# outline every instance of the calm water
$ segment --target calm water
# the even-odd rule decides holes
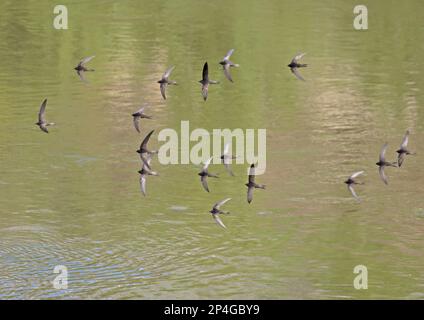
[[[352,27],[354,1],[126,1],[69,2],[69,29],[63,32],[52,28],[54,1],[4,1],[0,2],[0,181],[0,298],[120,298],[124,299],[187,298],[258,298],[262,299],[361,298],[424,298],[424,220],[422,146],[424,139],[424,55],[423,1],[372,1],[369,5],[369,31],[355,31]],[[222,173],[220,181],[210,181],[210,195],[201,188],[195,165],[162,166],[154,163],[161,176],[148,179],[148,197],[141,196],[138,179],[139,159],[135,151],[145,133],[152,129],[179,128],[181,120],[190,120],[190,128],[267,128],[267,172],[257,180],[267,185],[267,191],[258,190],[251,205],[245,201],[246,164],[233,166],[236,176],[230,178],[221,166],[214,164],[210,170]],[[375,163],[384,141],[389,143],[388,157],[391,161],[406,129],[411,129],[410,148],[419,155],[407,158],[402,169],[388,168],[389,187],[380,181]],[[223,217],[227,230],[218,227],[207,212],[213,203],[228,196],[234,198],[225,205],[233,214]],[[354,202],[342,180],[355,170],[365,170],[364,184],[356,189],[363,203]],[[211,77],[222,82],[211,88],[207,103],[202,100],[199,83],[202,65],[209,61]],[[242,66],[232,73],[235,83],[227,82],[217,63],[230,48],[236,48],[232,60]],[[168,90],[168,100],[163,101],[156,82],[169,65],[177,65],[172,77],[180,84]],[[40,103],[48,96],[47,119],[58,123],[47,136],[34,125]],[[300,51],[308,52],[302,61],[311,65],[301,72],[308,82],[297,81],[286,66],[293,55]],[[72,69],[80,58],[95,54],[90,64],[97,72],[87,74],[88,84],[81,82]],[[134,130],[130,114],[145,102],[154,120],[142,122],[142,135]],[[360,263],[368,267],[368,290],[353,289],[353,268]],[[67,266],[69,274],[68,290],[57,290],[52,287],[55,265]],[[156,134],[150,144],[159,147]]]

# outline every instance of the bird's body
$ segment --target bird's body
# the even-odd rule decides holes
[[[384,169],[385,167],[389,166],[393,167],[397,167],[397,163],[395,162],[392,163],[385,160],[385,155],[388,145],[389,144],[385,143],[380,153],[379,160],[376,164],[378,167],[379,165],[379,174],[383,182],[387,185],[388,183],[387,177],[386,177]]]
[[[144,111],[145,107],[142,107],[136,112],[132,114],[134,126],[137,131],[138,132],[140,133],[139,123],[140,119],[144,118],[145,119],[152,119],[152,117],[145,114]]]
[[[166,99],[166,87],[169,85],[177,85],[177,82],[168,79],[171,73],[175,67],[173,66],[166,70],[165,72],[162,76],[162,78],[157,82],[160,84],[160,88],[161,94],[164,99]]]
[[[140,175],[140,189],[144,196],[146,196],[146,180],[147,176],[152,175],[156,176],[160,175],[158,173],[147,168],[145,164],[143,163],[141,170],[137,171]],[[150,167],[151,157],[152,156],[147,156],[146,158],[146,162],[149,167]]]
[[[47,126],[55,125],[53,124],[55,123],[50,123],[46,121],[45,115],[45,111],[47,102],[47,99],[44,99],[40,107],[38,115],[38,121],[34,124],[38,125],[41,130],[46,133],[49,133]]]
[[[365,172],[363,171],[359,171],[354,173],[344,182],[347,184],[349,190],[354,198],[358,201],[360,201],[360,199],[357,195],[353,187],[355,185],[360,184],[364,184],[359,182],[358,182],[354,179]]]
[[[218,63],[223,66],[224,73],[226,77],[229,81],[233,82],[233,80],[230,72],[230,68],[233,67],[239,67],[239,65],[234,63],[233,62],[229,60],[234,51],[234,49],[230,49],[232,50],[229,50],[225,57]]]
[[[202,95],[205,101],[206,101],[208,96],[208,92],[209,84],[217,84],[220,82],[212,80],[209,79],[208,68],[208,64],[209,63],[205,62],[202,73],[202,80],[198,81],[202,84]]]
[[[157,153],[157,151],[152,151],[148,149],[147,148],[147,143],[148,143],[150,138],[154,131],[155,130],[153,130],[149,132],[143,140],[138,150],[135,151],[140,154],[140,157],[143,163],[147,168],[147,169],[151,170],[148,160],[150,156]]]
[[[224,211],[221,210],[220,207],[231,199],[230,197],[219,202],[217,202],[209,212],[213,215],[212,216],[217,224],[224,228],[226,228],[226,227],[222,221],[219,216],[221,214],[230,214],[230,212]]]
[[[244,184],[248,187],[247,196],[247,200],[250,204],[253,199],[253,190],[257,188],[264,189],[265,189],[266,186],[261,184],[257,184],[255,181],[255,165],[253,164],[252,163],[249,170],[248,183]]]
[[[92,56],[82,59],[74,69],[75,71],[76,69],[77,73],[81,80],[85,82],[86,81],[84,77],[84,72],[89,72],[96,71],[93,69],[89,69],[85,67],[86,62],[87,63],[95,57],[96,56]]]
[[[208,187],[207,178],[209,177],[218,178],[218,175],[210,173],[209,174],[208,167],[210,163],[213,158],[211,157],[205,162],[203,167],[202,168],[201,172],[198,173],[199,176],[203,187],[207,192],[210,192]]]
[[[298,69],[300,68],[307,67],[307,64],[301,64],[298,62],[305,54],[306,53],[302,53],[297,55],[292,59],[292,60],[288,66],[293,74],[300,80],[305,81],[305,79],[299,74]]]
[[[232,172],[230,164],[233,159],[236,159],[236,157],[230,154],[229,149],[230,144],[228,143],[224,146],[224,150],[223,153],[220,158],[222,163],[223,163],[227,171],[230,175],[234,176],[234,173]]]
[[[400,168],[407,154],[408,155],[415,155],[415,153],[413,153],[410,151],[409,151],[407,147],[409,139],[409,135],[410,133],[408,129],[405,134],[402,142],[400,146],[399,150],[395,151],[398,153],[398,165]]]

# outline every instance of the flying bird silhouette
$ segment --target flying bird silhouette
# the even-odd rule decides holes
[[[42,103],[39,110],[38,117],[38,122],[34,123],[39,126],[40,129],[46,133],[49,133],[47,126],[55,125],[53,124],[55,123],[50,123],[46,121],[45,116],[45,112],[47,101],[47,99],[45,99]]]
[[[78,75],[82,81],[86,82],[86,80],[84,76],[84,72],[91,71],[96,71],[93,69],[89,69],[85,67],[86,62],[87,63],[95,57],[96,56],[92,56],[82,59],[74,69],[75,70],[76,70]]]
[[[217,224],[222,227],[225,228],[227,228],[226,227],[222,221],[219,216],[219,214],[230,214],[230,212],[220,210],[220,207],[231,199],[232,198],[228,198],[218,202],[213,206],[212,210],[209,211]]]
[[[298,61],[307,53],[300,53],[293,58],[291,62],[288,66],[293,74],[299,79],[303,81],[305,81],[305,80],[300,74],[298,71],[298,68],[307,67],[307,64],[300,64]]]
[[[148,143],[150,138],[154,131],[155,130],[152,130],[146,135],[141,144],[139,148],[136,152],[140,154],[140,157],[143,163],[147,168],[147,169],[151,170],[151,168],[147,160],[148,160],[148,156],[150,156],[157,153],[159,151],[152,151],[147,148],[147,143]]]
[[[231,164],[232,159],[235,159],[236,157],[230,154],[229,151],[230,143],[226,143],[228,144],[225,144],[223,153],[220,158],[226,169],[230,175],[234,176],[234,174],[231,169],[230,162]]]
[[[202,178],[200,179],[203,187],[207,192],[210,192],[208,187],[207,178],[209,177],[218,178],[218,175],[209,173],[208,168],[208,167],[210,163],[213,158],[211,157],[205,162],[203,167],[202,168],[201,172],[198,173],[198,175]]]
[[[233,67],[239,67],[239,65],[238,64],[234,64],[233,62],[229,60],[234,51],[234,49],[230,49],[232,50],[229,50],[225,57],[218,63],[221,64],[223,67],[224,73],[226,77],[229,81],[233,82],[232,76],[231,76],[230,72],[230,68]]]
[[[161,80],[157,81],[160,85],[160,90],[163,98],[166,100],[166,87],[169,85],[177,85],[177,82],[168,79],[171,73],[175,67],[173,66],[166,70],[165,72],[162,76]]]
[[[133,121],[135,129],[140,133],[139,122],[141,118],[150,119],[152,119],[152,117],[145,114],[144,111],[145,107],[142,107],[136,112],[132,114],[133,118]]]
[[[358,201],[360,201],[360,199],[357,195],[353,187],[354,185],[359,184],[364,184],[356,181],[355,182],[355,178],[364,173],[364,171],[360,171],[353,173],[345,182],[347,185],[349,190],[354,198]]]
[[[399,150],[395,151],[398,153],[398,165],[400,168],[407,154],[408,155],[415,155],[415,153],[410,152],[407,148],[408,143],[409,139],[409,135],[410,133],[408,129],[405,134]]]
[[[253,199],[253,190],[256,188],[265,189],[265,185],[263,185],[255,183],[255,165],[253,164],[252,163],[249,170],[248,183],[244,184],[248,187],[247,196],[247,200],[250,204]]]
[[[146,180],[147,176],[152,175],[156,176],[160,175],[158,173],[147,168],[145,164],[143,162],[142,169],[137,172],[140,174],[140,189],[144,196],[146,196]],[[151,158],[152,160],[151,156],[147,156],[146,158],[146,162],[150,167]]]
[[[379,165],[379,173],[382,180],[387,186],[388,182],[387,178],[385,174],[384,168],[387,166],[397,167],[397,163],[396,162],[392,163],[386,161],[385,159],[385,155],[388,145],[388,143],[385,143],[380,153],[379,160],[376,164],[378,167]]]
[[[220,83],[218,81],[210,80],[209,77],[208,68],[208,64],[206,61],[203,68],[202,76],[202,80],[198,81],[202,84],[202,94],[205,101],[206,101],[208,96],[208,92],[209,84],[216,84]]]

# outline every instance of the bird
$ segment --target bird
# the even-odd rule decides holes
[[[410,133],[408,129],[405,134],[402,142],[400,146],[400,149],[396,151],[398,154],[398,166],[401,167],[406,155],[415,155],[415,153],[410,152],[407,148],[408,143],[409,139],[409,135]]]
[[[209,79],[208,70],[208,64],[206,61],[203,68],[202,76],[202,80],[198,81],[202,84],[202,94],[205,102],[207,100],[208,94],[208,90],[209,84],[217,84],[220,82],[212,80]]]
[[[87,63],[95,57],[96,56],[92,56],[82,59],[74,69],[75,71],[76,69],[77,73],[81,80],[85,82],[86,81],[84,77],[83,73],[89,71],[96,71],[93,69],[87,69],[85,66],[86,62]]]
[[[135,151],[140,154],[140,157],[143,163],[147,168],[147,169],[151,170],[151,168],[147,160],[148,160],[148,156],[158,153],[158,151],[151,151],[147,149],[147,143],[148,143],[150,138],[154,131],[155,130],[152,130],[146,135],[141,144],[138,150]]]
[[[141,192],[142,192],[145,197],[146,195],[146,178],[148,175],[152,175],[156,176],[160,175],[156,172],[148,169],[144,163],[143,162],[142,169],[137,172],[140,174],[140,184]],[[146,157],[146,162],[150,167],[151,158],[152,160],[151,156],[147,156],[149,157]]]
[[[247,196],[247,200],[250,204],[253,199],[253,190],[256,188],[265,189],[266,186],[264,185],[259,184],[255,183],[255,164],[251,164],[249,171],[248,182],[248,183],[244,184],[248,187]]]
[[[294,57],[288,66],[293,74],[299,79],[303,81],[305,81],[305,79],[299,74],[298,69],[298,68],[307,67],[307,64],[300,64],[298,61],[307,53],[300,53]]]
[[[54,123],[50,123],[46,121],[45,116],[45,111],[47,102],[47,98],[42,102],[38,115],[38,122],[34,123],[39,126],[40,129],[46,133],[49,133],[47,126],[50,126],[56,124]]]
[[[385,156],[386,150],[388,146],[388,143],[385,143],[380,153],[379,160],[376,164],[378,167],[379,165],[379,173],[382,180],[387,186],[388,184],[387,178],[384,171],[384,167],[388,166],[397,167],[397,162],[392,163],[388,162],[385,160]]]
[[[353,187],[356,184],[364,184],[362,183],[356,182],[354,179],[360,175],[364,173],[364,171],[360,171],[353,173],[345,182],[347,185],[349,190],[354,198],[358,201],[360,201],[360,199],[357,195]]]
[[[225,144],[223,153],[220,158],[226,169],[231,176],[234,176],[234,174],[232,171],[230,166],[231,160],[237,158],[229,153],[229,148],[230,144],[228,143],[226,144]]]
[[[233,67],[239,67],[239,65],[237,64],[235,64],[231,61],[229,59],[233,53],[234,51],[234,49],[230,49],[232,50],[229,50],[225,57],[218,63],[223,66],[224,73],[228,80],[232,82],[233,82],[233,80],[230,73],[230,68]]]
[[[211,157],[205,162],[203,167],[202,168],[201,172],[198,173],[198,175],[202,178],[200,179],[203,187],[207,192],[210,192],[208,187],[207,178],[210,177],[218,178],[218,175],[209,173],[208,168],[209,165],[213,157]]]
[[[163,98],[166,100],[166,89],[167,85],[177,85],[177,82],[173,81],[172,81],[168,79],[171,73],[175,67],[173,66],[168,69],[165,72],[162,76],[162,77],[158,82],[160,85],[160,90]]]
[[[144,111],[145,107],[142,107],[136,112],[132,114],[133,118],[133,121],[135,129],[140,133],[139,122],[141,118],[150,119],[152,119],[152,117],[145,114],[144,115]]]
[[[218,225],[224,228],[226,228],[226,227],[222,221],[219,216],[219,214],[230,214],[230,212],[228,212],[220,210],[220,207],[231,199],[232,198],[227,198],[218,202],[213,206],[212,210],[208,211],[212,214],[212,216]]]

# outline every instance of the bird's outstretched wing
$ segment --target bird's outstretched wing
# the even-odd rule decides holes
[[[218,214],[212,214],[212,215],[214,219],[218,225],[224,228],[226,228],[226,227],[220,218]]]
[[[384,166],[380,166],[379,169],[379,174],[383,182],[387,185],[388,185],[387,175],[386,177],[385,173]]]
[[[83,59],[79,62],[78,66],[80,66],[80,67],[87,63],[95,57],[96,56],[89,56],[91,57],[87,57]]]
[[[294,63],[298,63],[298,61],[307,53],[300,53],[298,54],[293,58],[291,62]]]
[[[39,110],[38,119],[40,123],[42,123],[46,122],[45,116],[45,112],[47,101],[47,97],[42,103]]]
[[[401,144],[401,149],[406,149],[408,144],[409,138],[409,134],[410,134],[409,130],[407,130],[404,136],[403,140]]]
[[[166,70],[162,77],[162,79],[168,79],[168,78],[175,67],[176,66],[172,66]]]
[[[139,124],[139,117],[133,117],[133,122],[134,126],[138,133],[140,133]]]
[[[229,150],[230,144],[229,142],[225,144],[223,154],[225,155],[229,155]]]
[[[165,83],[160,83],[160,89],[162,97],[166,100],[166,88],[167,84]]]
[[[388,143],[385,143],[382,148],[380,153],[379,158],[380,162],[385,162],[385,155],[388,145]]]
[[[230,66],[229,64],[225,64],[223,68],[224,69],[224,73],[226,77],[229,81],[233,82],[233,81],[230,71]]]
[[[140,176],[140,187],[141,191],[145,197],[146,195],[146,175],[142,174]]]
[[[147,143],[148,143],[150,138],[154,131],[155,130],[153,130],[149,132],[143,140],[140,146],[140,150],[146,150],[147,148]]]
[[[215,209],[220,209],[221,206],[230,200],[231,200],[231,198],[227,198],[225,199],[220,201],[216,203],[213,207]]]
[[[202,95],[205,101],[207,100],[208,94],[208,83],[204,84],[202,86]]]
[[[208,79],[208,64],[209,63],[205,62],[202,73],[202,80],[204,81],[208,81],[209,77]]]
[[[225,158],[224,159],[224,166],[229,174],[232,176],[234,176],[234,173],[232,172],[230,164],[228,162],[229,160]]]
[[[209,157],[211,158],[207,159],[202,168],[202,171],[207,171],[208,168],[213,158],[214,157]]]
[[[354,198],[358,201],[360,201],[360,199],[357,195],[354,189],[352,184],[350,184],[349,183],[348,188]]]
[[[84,71],[82,70],[77,70],[77,73],[79,77],[81,80],[82,81],[86,83],[87,83],[87,81],[85,77],[84,76]]]
[[[142,107],[131,115],[135,116],[138,116],[143,114],[145,107]]]
[[[223,59],[224,61],[229,59],[233,53],[234,51],[234,49],[230,49],[227,53],[225,57]]]
[[[254,188],[252,187],[248,187],[247,194],[247,199],[248,203],[252,203],[251,202],[253,199],[253,192]]]
[[[298,70],[298,68],[291,68],[291,71],[299,80],[306,81],[300,74]]]
[[[402,152],[398,154],[398,167],[401,167],[405,158],[405,153]]]
[[[201,182],[204,189],[208,192],[210,192],[208,186],[207,180],[207,176],[201,176]]]
[[[354,173],[348,178],[353,179],[364,173],[364,171],[359,171]]]

